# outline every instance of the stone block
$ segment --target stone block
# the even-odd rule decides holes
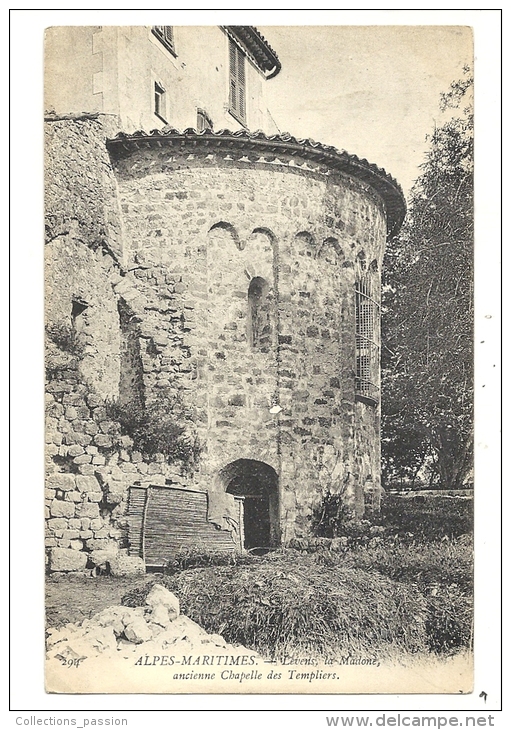
[[[92,456],[89,454],[85,454],[85,453],[79,456],[78,456],[73,459],[73,463],[79,465],[89,464],[92,460]]]
[[[124,634],[126,638],[129,641],[136,644],[140,644],[151,639],[152,635],[151,631],[148,626],[143,617],[137,617],[124,628]]]
[[[76,516],[80,518],[85,517],[94,518],[99,517],[99,508],[97,503],[86,502],[77,506],[76,511]]]
[[[115,541],[108,539],[96,539],[92,538],[85,541],[85,546],[89,551],[100,550],[107,550],[114,546],[118,547]]]
[[[105,567],[107,563],[108,563],[116,557],[118,550],[112,547],[111,549],[103,550],[95,550],[90,553],[89,558],[90,562],[95,566],[101,567]]]
[[[70,491],[65,493],[65,500],[68,501],[72,502],[77,503],[82,501],[82,497],[80,492],[76,491]]]
[[[110,563],[111,573],[114,576],[125,576],[145,574],[145,564],[142,558],[134,556],[129,556],[120,552]]]
[[[75,530],[69,529],[68,530],[64,530],[62,538],[64,539],[70,540],[79,539],[80,535],[79,534],[79,530]]]
[[[52,518],[46,521],[46,525],[50,531],[62,530],[67,529],[69,525],[68,519],[58,518]]]
[[[90,492],[87,494],[87,498],[89,502],[93,502],[98,503],[103,499],[103,493],[100,491],[96,492]]]
[[[129,462],[123,462],[120,467],[123,472],[126,473],[133,473],[138,472],[138,469],[136,465]]]
[[[99,483],[95,476],[91,476],[77,475],[76,480],[76,488],[81,492],[89,493],[94,493],[100,491]]]
[[[168,610],[165,606],[161,604],[156,604],[151,613],[151,621],[163,627],[167,627],[171,621]]]
[[[104,420],[99,423],[100,430],[104,434],[110,434],[118,432],[118,424],[113,421]]]
[[[68,456],[75,457],[79,456],[84,454],[84,449],[81,445],[77,444],[75,444],[68,447]]]
[[[162,606],[167,609],[169,618],[171,621],[178,617],[180,613],[180,608],[179,599],[170,591],[160,584],[155,584],[147,595],[145,603],[154,610],[158,606]]]
[[[107,493],[106,498],[109,504],[120,504],[124,498],[125,492],[124,487],[121,492],[119,489],[114,491],[111,487]]]
[[[52,517],[74,517],[75,513],[75,507],[74,503],[66,501],[54,499],[50,506],[50,513]]]
[[[94,442],[97,446],[102,447],[107,447],[107,448],[112,446],[112,440],[111,436],[102,433],[98,433],[98,434],[94,436]]]
[[[69,491],[75,489],[75,477],[73,474],[65,473],[56,473],[48,476],[46,480],[46,484],[47,488],[52,489],[59,489],[63,491]]]
[[[53,571],[63,572],[80,571],[85,569],[87,562],[87,558],[86,554],[77,550],[56,547],[50,550],[50,569]]]

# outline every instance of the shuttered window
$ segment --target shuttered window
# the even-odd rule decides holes
[[[173,28],[172,26],[153,26],[152,30],[153,34],[157,37],[168,50],[175,55],[175,50]]]
[[[356,393],[360,398],[377,404],[379,398],[379,369],[380,365],[379,330],[379,306],[373,295],[371,277],[369,273],[357,281],[355,290],[356,304]]]
[[[245,56],[240,48],[229,38],[229,65],[230,73],[229,110],[241,123],[246,124],[246,86],[245,63]]]

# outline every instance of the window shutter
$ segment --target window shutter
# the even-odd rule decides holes
[[[173,26],[153,26],[152,29],[153,34],[158,38],[163,45],[175,55],[174,41],[173,30]]]
[[[229,53],[230,75],[230,106],[233,112],[237,113],[237,49],[234,43],[230,39],[229,44]]]
[[[165,40],[174,48],[173,28],[172,26],[164,26],[163,28],[164,36]]]
[[[241,51],[237,48],[237,53],[238,61],[237,65],[238,87],[238,102],[239,100],[238,108],[240,116],[244,121],[246,114],[245,89],[245,58]]]
[[[246,115],[246,89],[245,66],[245,57],[243,53],[232,40],[229,40],[229,58],[230,80],[230,97],[229,101],[230,109],[240,120],[245,121]]]

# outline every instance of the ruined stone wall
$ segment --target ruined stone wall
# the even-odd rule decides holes
[[[153,305],[137,292],[136,282],[122,264],[121,227],[115,181],[104,140],[115,132],[115,124],[108,116],[51,119],[46,126],[46,249],[45,254],[46,298],[46,486],[45,495],[46,541],[50,570],[77,570],[104,563],[105,551],[111,556],[126,547],[126,512],[128,488],[135,482],[142,484],[185,484],[181,465],[168,465],[160,454],[151,459],[134,450],[131,438],[121,433],[121,427],[112,410],[113,403],[144,397],[136,313]]]

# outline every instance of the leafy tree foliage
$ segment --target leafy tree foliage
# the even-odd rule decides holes
[[[432,483],[447,489],[460,487],[471,470],[473,446],[473,152],[472,79],[465,68],[465,77],[452,85],[441,101],[441,109],[452,116],[433,133],[422,171],[411,192],[408,216],[398,237],[389,244],[386,256],[382,304],[382,383],[383,387],[382,414],[383,475],[386,483],[404,479],[413,481],[423,466],[428,467]]]

